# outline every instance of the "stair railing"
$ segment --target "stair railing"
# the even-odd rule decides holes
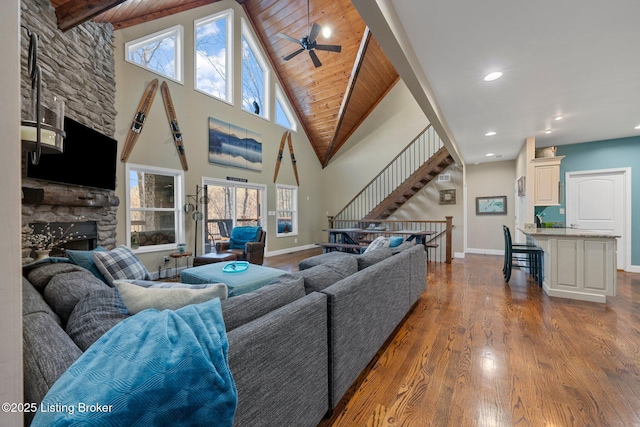
[[[443,146],[443,142],[430,124],[413,140],[374,178],[340,211],[333,216],[334,220],[339,220],[357,218],[363,218],[384,200],[394,190],[405,181]]]

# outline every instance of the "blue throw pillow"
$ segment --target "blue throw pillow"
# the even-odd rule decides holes
[[[69,258],[70,262],[74,264],[89,270],[92,274],[105,283],[108,283],[104,276],[99,270],[95,263],[93,255],[94,251],[104,252],[105,248],[98,246],[93,251],[71,250],[66,250],[67,257]]]
[[[404,238],[399,236],[393,236],[391,237],[390,238],[390,242],[389,247],[392,248],[399,246],[404,240]]]
[[[231,234],[229,247],[232,249],[244,249],[247,242],[253,242],[258,240],[258,236],[262,229],[262,227],[258,226],[239,226],[233,228]]]

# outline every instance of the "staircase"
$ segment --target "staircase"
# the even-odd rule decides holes
[[[434,129],[430,125],[419,135],[395,158],[357,195],[339,212],[332,219],[336,221],[360,219],[371,220],[385,220],[435,178],[454,161]]]
[[[397,188],[393,191],[379,204],[363,218],[370,220],[386,219],[407,202],[424,187],[441,173],[445,169],[454,162],[446,147],[442,146],[436,153]]]

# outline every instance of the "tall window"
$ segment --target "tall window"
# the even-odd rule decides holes
[[[180,24],[173,27],[157,32],[135,40],[130,41],[125,44],[126,61],[134,64],[177,82],[183,83],[183,28]]]
[[[194,21],[195,33],[195,89],[199,91],[230,103],[233,103],[233,74],[232,70],[233,36],[233,10],[229,10]]]
[[[284,94],[278,85],[276,85],[275,96],[275,123],[289,130],[296,131],[296,126],[295,122],[294,117],[288,104],[285,99]]]
[[[269,117],[267,109],[268,87],[268,69],[265,61],[261,55],[260,51],[243,18],[242,23],[242,109],[265,118]]]
[[[183,185],[184,175],[183,171],[145,166],[127,164],[126,170],[127,178],[127,239],[129,246],[141,252],[175,249],[177,243],[184,243],[183,197]]]
[[[298,187],[276,184],[277,200],[277,208],[276,212],[277,228],[277,236],[283,236],[298,235],[298,229],[297,206],[298,206],[297,195]]]

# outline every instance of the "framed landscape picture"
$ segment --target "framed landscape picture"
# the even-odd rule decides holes
[[[476,215],[507,215],[507,196],[490,196],[488,197],[476,197]]]

